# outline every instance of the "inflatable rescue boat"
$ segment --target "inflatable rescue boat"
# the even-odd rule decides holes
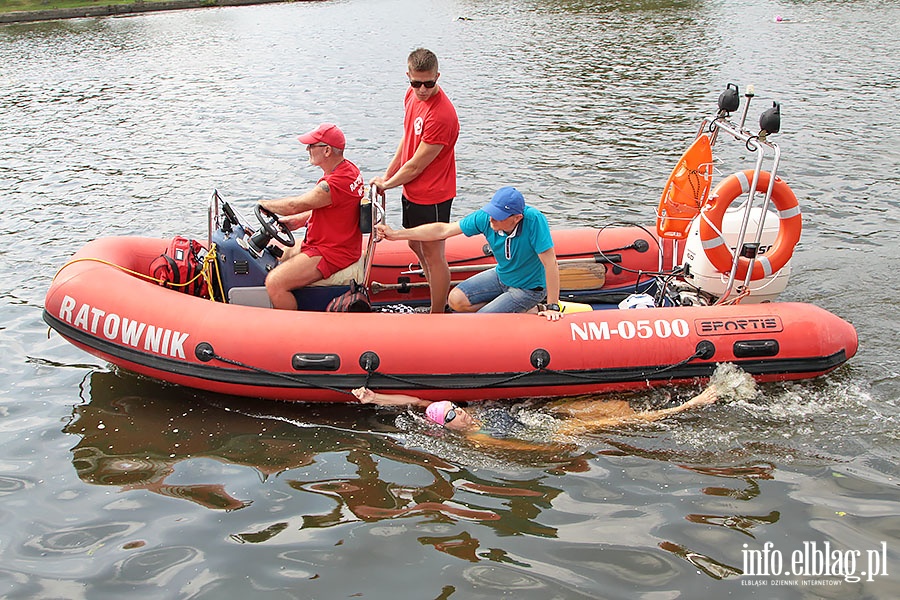
[[[762,114],[760,134],[752,134],[731,120],[738,88],[729,86],[719,99],[719,113],[706,120],[663,188],[655,230],[639,226],[570,229],[553,232],[560,269],[564,317],[555,323],[533,314],[425,314],[414,309],[428,304],[427,282],[406,243],[370,240],[361,261],[327,280],[295,292],[299,311],[272,310],[264,286],[265,274],[278,263],[279,243],[294,241],[275,216],[257,208],[258,229],[252,228],[215,194],[210,202],[209,236],[200,257],[209,298],[158,285],[150,266],[167,251],[171,240],[134,237],[104,237],[86,244],[57,273],[46,295],[44,320],[72,344],[116,366],[163,381],[218,393],[290,401],[352,401],[349,390],[363,385],[386,392],[407,392],[431,399],[476,400],[530,397],[553,397],[683,383],[710,377],[719,362],[732,362],[761,381],[808,379],[828,373],[856,354],[858,341],[854,327],[834,314],[810,304],[775,301],[788,282],[791,256],[801,233],[801,213],[794,193],[777,175],[779,148],[767,136],[778,131],[778,105]],[[481,239],[457,236],[446,241],[446,253],[455,283],[496,263]],[[727,133],[758,155],[756,168],[728,175],[713,188],[712,149],[720,133]],[[326,306],[358,283],[368,292],[370,312],[329,312]],[[371,193],[362,221],[383,219],[383,204]]]

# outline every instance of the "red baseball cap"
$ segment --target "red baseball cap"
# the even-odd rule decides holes
[[[303,144],[307,144],[324,143],[336,148],[343,150],[345,147],[345,137],[341,130],[334,123],[322,123],[317,128],[298,137],[299,141]]]

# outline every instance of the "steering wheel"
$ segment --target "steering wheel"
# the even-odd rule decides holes
[[[293,247],[295,244],[295,239],[292,232],[282,223],[278,219],[277,215],[259,204],[257,204],[254,209],[255,214],[261,226],[267,235],[281,244],[287,247]]]

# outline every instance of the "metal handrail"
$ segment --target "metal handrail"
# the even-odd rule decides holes
[[[385,202],[386,198],[384,192],[378,193],[376,184],[370,184],[369,193],[369,199],[373,212],[371,221],[371,225],[364,264],[363,286],[368,286],[374,255],[374,247],[378,240],[375,231],[376,225],[384,222],[386,217]]]
[[[740,126],[729,120],[729,114],[722,111],[714,118],[707,118],[702,121],[698,135],[706,131],[710,132],[711,144],[715,143],[719,131],[723,131],[735,139],[744,143],[748,150],[757,154],[757,158],[747,200],[744,206],[744,214],[736,241],[734,258],[723,295],[719,297],[716,304],[722,304],[730,297],[735,288],[735,282],[741,254],[740,249],[745,245],[749,220],[756,194],[756,190],[767,154],[771,150],[772,158],[769,181],[762,206],[762,217],[757,229],[754,241],[755,247],[759,248],[764,230],[766,212],[770,205],[781,154],[778,145],[765,139],[765,135],[755,135],[743,128],[752,95],[752,90],[746,94],[746,100]],[[757,257],[755,252],[751,258],[747,273],[739,289],[745,289],[749,287],[752,277],[752,272]]]

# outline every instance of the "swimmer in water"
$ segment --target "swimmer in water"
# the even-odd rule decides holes
[[[386,406],[410,406],[424,408],[426,419],[451,430],[464,434],[473,441],[519,449],[532,449],[535,445],[515,438],[529,427],[521,422],[506,408],[481,408],[472,412],[449,401],[431,401],[405,394],[384,394],[363,387],[352,390],[353,395],[362,403]],[[659,420],[691,409],[713,404],[718,398],[716,384],[711,384],[699,394],[681,405],[669,408],[645,411],[634,411],[626,400],[559,400],[548,405],[550,412],[566,416],[553,427],[556,434],[575,435],[606,428]]]

